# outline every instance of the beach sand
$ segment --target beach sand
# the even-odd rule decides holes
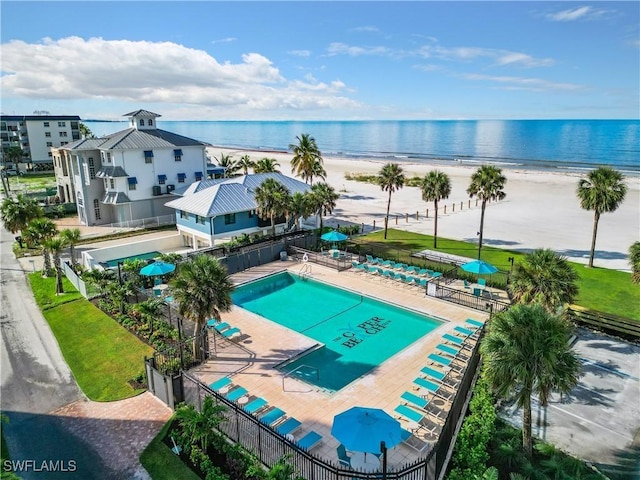
[[[547,170],[527,170],[504,167],[503,172],[507,178],[505,200],[491,203],[486,209],[483,245],[525,252],[538,248],[550,248],[579,263],[587,264],[591,243],[594,213],[581,209],[575,191],[581,174],[573,172],[559,172]],[[370,231],[375,220],[376,229],[383,226],[389,194],[376,185],[344,179],[346,173],[377,174],[386,161],[367,158],[358,159],[323,156],[327,182],[341,195],[333,214],[324,220],[326,225],[366,224],[366,231]],[[431,164],[405,162],[399,159],[407,177],[422,176],[430,170],[437,169],[448,174],[453,185],[450,198],[440,204],[438,227],[439,237],[477,242],[481,210],[473,198],[469,209],[469,197],[466,191],[472,174],[480,165],[454,165],[435,162]],[[615,212],[602,214],[598,226],[594,266],[629,271],[628,250],[633,242],[640,240],[640,177],[626,177],[628,192],[623,203]],[[424,202],[418,187],[405,187],[392,194],[390,227],[433,235],[433,203]],[[246,153],[255,161],[265,157],[274,158],[279,162],[281,173],[292,176],[290,163],[291,153],[242,150],[219,147],[207,147],[207,153],[213,161],[223,153],[237,160]],[[425,218],[425,209],[429,209],[429,219]],[[447,205],[447,213],[443,214],[443,205]]]

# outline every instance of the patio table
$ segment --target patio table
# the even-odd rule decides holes
[[[378,470],[380,467],[380,462],[379,458],[374,455],[370,453],[368,454],[364,452],[355,452],[351,457],[351,465],[354,469],[363,471],[364,472],[372,472]]]

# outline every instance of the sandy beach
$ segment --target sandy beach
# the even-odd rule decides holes
[[[504,166],[503,171],[507,179],[505,200],[489,204],[485,217],[484,245],[525,252],[537,248],[550,248],[566,256],[573,261],[587,264],[593,225],[593,212],[581,209],[575,192],[578,181],[581,177],[580,173],[514,169]],[[336,210],[324,222],[329,225],[365,224],[369,230],[375,222],[377,228],[382,226],[386,210],[388,194],[375,185],[345,179],[345,173],[376,174],[386,161],[363,157],[359,159],[323,156],[327,182],[340,194]],[[598,226],[595,266],[630,271],[627,256],[630,245],[640,239],[640,177],[626,177],[628,192],[623,204],[615,212],[602,214]],[[479,165],[420,164],[399,160],[407,177],[422,176],[430,170],[437,169],[449,174],[452,184],[451,196],[441,206],[447,205],[447,214],[440,208],[438,227],[440,237],[471,241],[476,241],[480,220],[480,206],[476,207],[474,198],[469,209],[469,197],[466,191],[472,174]],[[424,202],[418,187],[405,187],[392,195],[390,227],[433,235],[433,204]],[[219,147],[207,147],[207,153],[213,161],[223,153],[237,160],[246,153],[255,161],[265,157],[275,158],[280,165],[280,172],[291,176],[290,153],[242,150]],[[429,219],[424,217],[429,208]],[[397,226],[394,217],[399,216]]]

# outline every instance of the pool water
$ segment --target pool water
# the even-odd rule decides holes
[[[128,260],[134,260],[138,259],[143,260],[148,260],[153,259],[161,255],[161,253],[157,251],[153,251],[155,252],[150,252],[142,254],[119,258],[111,260],[104,262],[110,267],[117,267],[118,263],[121,262],[123,263]]]
[[[318,341],[322,346],[290,362],[283,364],[277,368],[294,376],[331,392],[339,390],[379,365],[395,354],[441,325],[441,321],[361,295],[306,278],[302,278],[285,272],[238,287],[232,295],[234,304]]]

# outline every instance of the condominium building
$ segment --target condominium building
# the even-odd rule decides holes
[[[51,148],[64,146],[81,138],[79,127],[80,121],[80,116],[63,116],[43,115],[15,116],[1,115],[0,120],[0,136],[2,151],[2,164],[11,159],[6,158],[6,152],[9,147],[18,146],[22,149],[23,156],[21,161],[35,170],[53,170],[53,164]]]
[[[207,166],[206,147],[205,143],[157,128],[156,121],[160,115],[144,110],[139,110],[123,115],[129,117],[129,128],[100,138],[86,138],[52,150],[59,198],[63,202],[76,202],[80,222],[86,225],[135,222],[144,219],[173,215],[175,223],[174,211],[164,205],[172,198],[170,194],[178,187],[185,187],[194,181],[213,176],[218,172],[213,166]]]

